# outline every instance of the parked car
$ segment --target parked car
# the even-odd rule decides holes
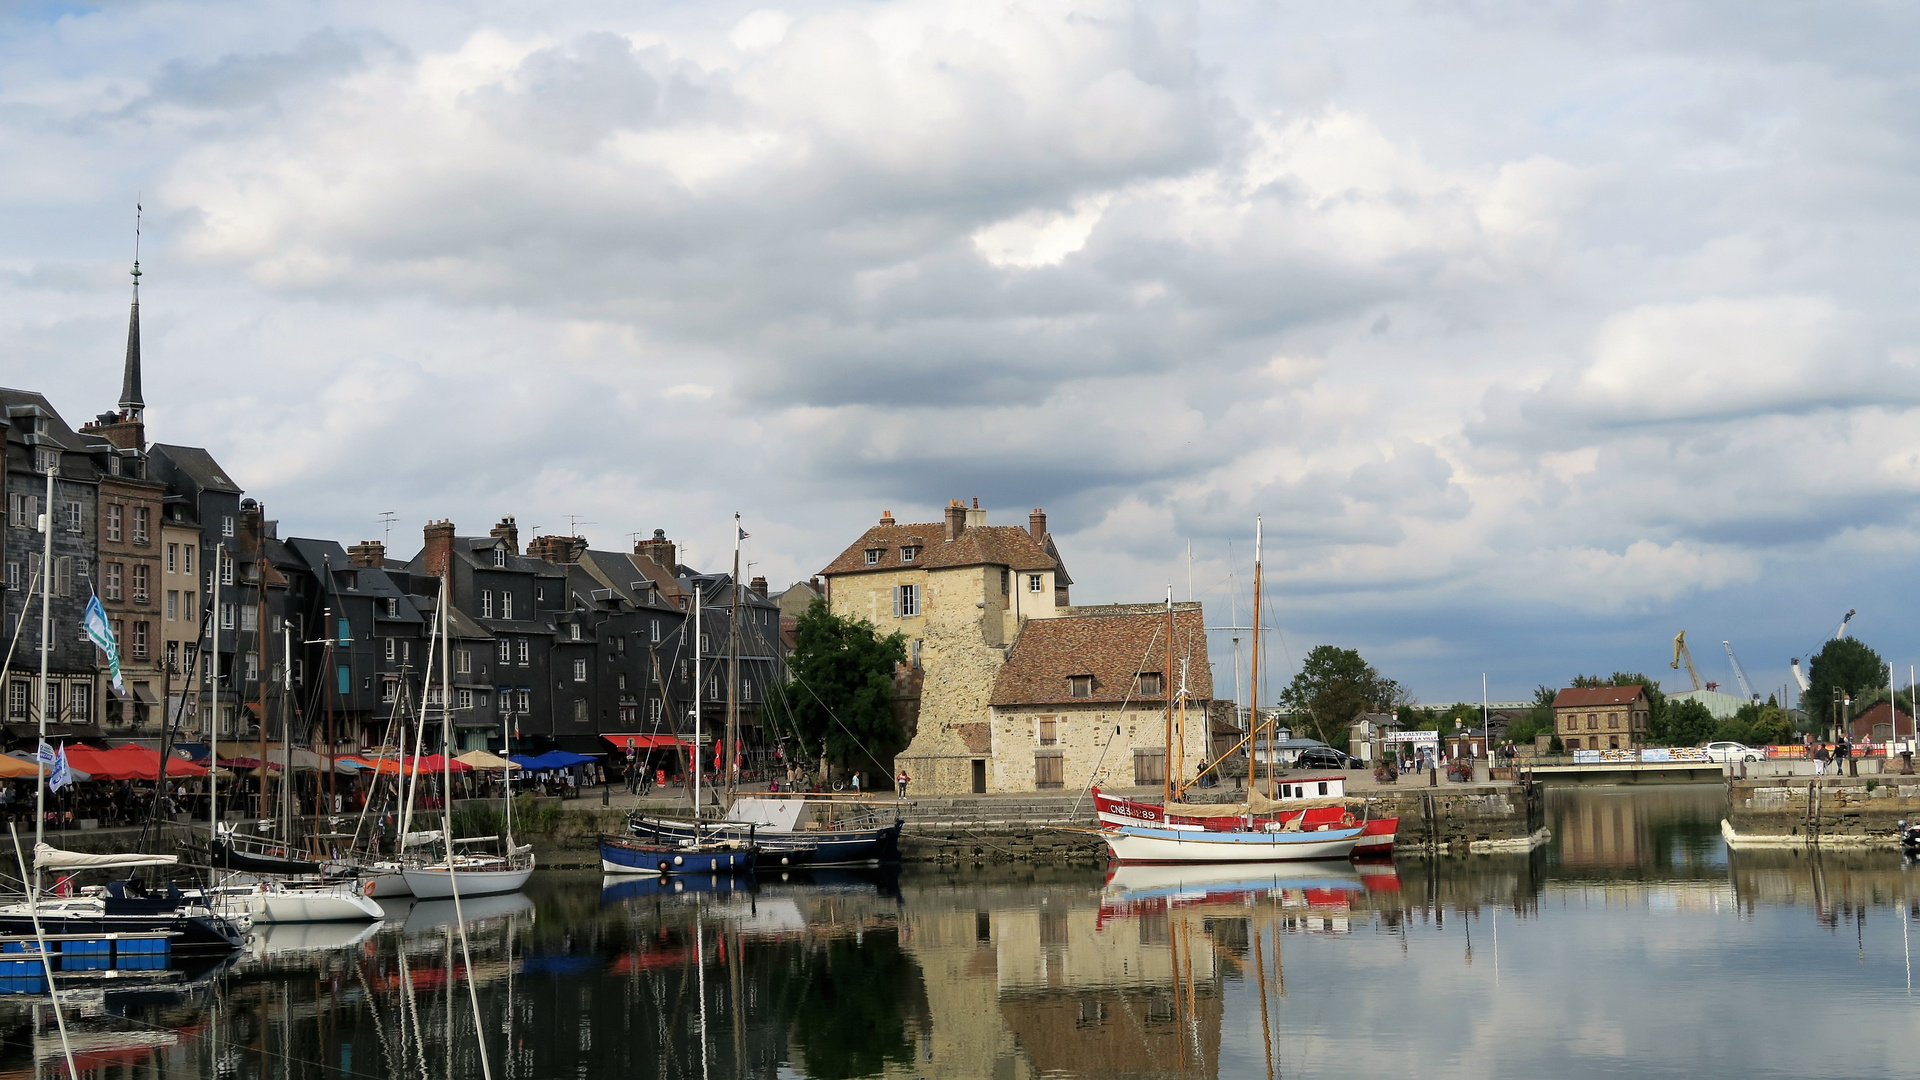
[[[1724,764],[1740,761],[1755,762],[1761,761],[1765,754],[1759,750],[1734,741],[1717,741],[1704,744],[1704,748],[1710,760]]]
[[[1359,759],[1339,751],[1330,746],[1318,746],[1303,750],[1293,763],[1293,767],[1299,769],[1332,769],[1341,770],[1364,767]]]

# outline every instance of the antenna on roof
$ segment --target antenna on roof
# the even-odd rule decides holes
[[[579,525],[590,525],[597,524],[597,522],[580,520],[577,515],[568,514],[567,516],[569,523],[569,529],[568,536],[575,537],[579,535]]]
[[[394,512],[388,511],[379,513],[385,532],[385,537],[383,544],[390,543],[392,525],[397,516]]]

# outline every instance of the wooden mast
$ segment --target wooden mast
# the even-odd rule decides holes
[[[734,514],[734,545],[729,622],[728,709],[724,765],[729,799],[737,791],[738,781],[737,764],[739,753],[739,640],[738,627],[740,592],[740,541],[743,535],[740,525],[740,514]]]
[[[1171,684],[1173,610],[1172,605],[1172,587],[1168,584],[1166,601],[1167,629],[1166,667],[1163,674],[1163,690],[1167,699],[1165,727],[1166,734],[1165,739],[1166,744],[1163,757],[1163,806],[1173,801],[1175,757],[1174,750],[1174,706]]]
[[[1258,694],[1261,633],[1263,522],[1257,514],[1252,633],[1252,661],[1251,666],[1249,731],[1256,736],[1254,745],[1257,749],[1257,734],[1260,726],[1258,716]],[[1268,799],[1274,796],[1274,768],[1277,752],[1273,744],[1271,725],[1268,730]]]

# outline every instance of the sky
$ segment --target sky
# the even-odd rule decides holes
[[[117,398],[138,201],[148,437],[207,447],[290,534],[378,540],[409,556],[431,518],[477,534],[508,513],[530,534],[575,532],[608,549],[663,528],[698,566],[724,569],[738,511],[751,569],[781,587],[817,571],[881,515],[933,522],[949,498],[977,499],[999,525],[1044,507],[1082,604],[1197,597],[1215,626],[1248,622],[1256,516],[1263,522],[1267,687],[1315,643],[1354,648],[1425,701],[1521,697],[1582,672],[1644,669],[1677,689],[1670,638],[1685,628],[1703,678],[1732,685],[1724,638],[1764,694],[1857,608],[1851,630],[1902,669],[1920,661],[1911,570],[1920,513],[1920,343],[1913,304],[1920,195],[1920,12],[1886,3],[1221,3],[1025,2],[621,3],[15,2],[0,7],[0,383],[41,390],[76,424]],[[1215,640],[1216,686],[1236,684],[1230,631]]]

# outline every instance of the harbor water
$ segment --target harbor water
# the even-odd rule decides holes
[[[85,988],[63,997],[83,1076],[315,1078],[1130,1077],[1906,1076],[1915,1073],[1920,1007],[1913,985],[1917,872],[1893,852],[1728,852],[1719,835],[1722,790],[1711,786],[1549,791],[1546,815],[1554,840],[1529,855],[1279,867],[1081,869],[996,865],[666,881],[542,870],[523,894],[463,902],[465,935],[449,901],[396,906],[379,926],[260,927],[245,955],[156,986]],[[12,1075],[66,1075],[44,1005],[0,997],[2,1067]]]

